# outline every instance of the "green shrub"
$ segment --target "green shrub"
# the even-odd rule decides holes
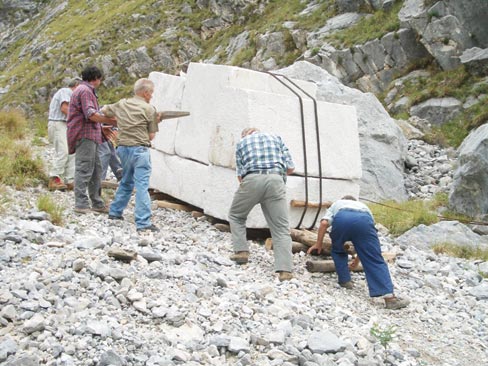
[[[51,218],[51,222],[56,225],[62,225],[63,221],[63,217],[64,209],[62,206],[55,203],[51,196],[47,195],[43,195],[38,198],[37,203],[37,208],[41,211],[47,212]]]
[[[388,345],[392,340],[396,330],[394,326],[390,326],[383,328],[382,328],[376,323],[375,322],[370,330],[370,334],[378,340],[382,346],[386,349]]]

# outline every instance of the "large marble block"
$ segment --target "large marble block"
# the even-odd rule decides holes
[[[316,124],[314,103],[310,100],[303,100],[303,130],[301,116],[300,103],[295,97],[257,91],[229,88],[224,88],[218,96],[218,100],[222,102],[227,107],[208,112],[214,122],[212,126],[207,126],[210,135],[208,157],[211,164],[235,169],[235,148],[240,138],[240,132],[247,127],[256,127],[264,131],[280,135],[289,149],[295,164],[295,174],[329,178],[356,179],[361,177],[361,164],[356,112],[354,107],[324,102],[317,102],[318,130]],[[191,154],[195,159],[197,150],[201,150],[201,146],[194,146],[195,154]],[[319,152],[318,146],[320,147],[321,175],[319,167]],[[184,139],[183,135],[179,137],[180,141]],[[305,170],[305,154],[307,165]],[[317,135],[320,141],[317,145]]]
[[[158,72],[151,72],[149,75],[149,79],[154,82],[155,86],[154,92],[150,103],[155,106],[158,111],[182,111],[181,106],[186,79],[185,77],[171,75]],[[153,147],[168,154],[175,154],[175,137],[179,118],[164,120],[159,124],[160,133],[158,132],[152,142]]]
[[[255,90],[285,96],[292,95],[289,90],[269,74],[230,66],[191,63],[188,69],[185,88],[182,101],[182,110],[189,111],[191,115],[178,124],[175,145],[175,153],[180,156],[200,161],[205,164],[209,163],[209,142],[219,137],[212,137],[217,125],[231,124],[227,116],[238,113],[246,101],[232,96],[224,100],[225,95],[232,90]],[[297,84],[311,95],[315,96],[317,88],[314,83],[294,80]],[[252,126],[254,121],[248,121],[246,126]]]
[[[235,192],[238,188],[238,183],[234,170],[216,166],[208,166],[209,171],[206,192],[205,190],[204,212],[210,215],[224,220],[228,220],[228,214],[233,198]],[[347,180],[322,179],[322,197],[323,201],[334,201],[348,194],[358,197],[359,193],[359,182]],[[298,200],[305,201],[305,178],[298,176],[289,176],[287,182],[287,199],[289,204],[293,200]],[[249,228],[266,228],[268,227],[259,205],[258,205],[250,212],[246,225]],[[319,202],[319,179],[315,178],[308,178],[308,202]],[[304,209],[289,206],[290,227],[294,227],[298,225],[302,216]],[[311,227],[317,214],[317,209],[308,208],[302,221],[302,227]],[[325,214],[325,209],[321,209],[316,225],[321,217]]]
[[[209,173],[208,166],[197,162],[161,152],[151,148],[152,173],[150,179],[150,187],[158,190],[197,207],[204,208],[204,197],[208,184],[208,175]]]

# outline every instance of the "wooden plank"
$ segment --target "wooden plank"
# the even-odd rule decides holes
[[[293,207],[305,207],[306,203],[306,201],[296,200],[291,200],[290,205]],[[320,208],[329,208],[332,204],[332,202],[328,201],[324,201],[320,206]],[[319,208],[319,203],[317,202],[308,202],[308,208]]]
[[[189,212],[193,211],[193,207],[192,209],[190,206],[182,204],[170,202],[165,200],[158,200],[154,202],[156,202],[158,207],[161,208],[173,209],[183,211]]]
[[[162,120],[169,119],[178,118],[188,116],[190,115],[190,112],[180,111],[160,111],[162,112],[158,112],[162,115]]]

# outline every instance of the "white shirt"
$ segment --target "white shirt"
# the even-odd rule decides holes
[[[73,92],[70,88],[66,87],[58,90],[54,95],[50,103],[48,119],[51,121],[67,121],[67,115],[61,112],[61,107],[62,103],[69,103],[71,96]]]
[[[326,219],[331,227],[332,223],[335,216],[341,209],[347,209],[356,211],[367,212],[372,216],[370,209],[363,203],[358,201],[350,200],[338,200],[332,204],[326,212],[326,213],[322,220]]]

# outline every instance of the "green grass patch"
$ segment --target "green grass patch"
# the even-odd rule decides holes
[[[59,226],[63,224],[63,219],[64,207],[55,203],[53,199],[50,195],[43,195],[38,198],[37,202],[37,206],[38,210],[46,212],[50,215],[52,223]]]
[[[4,137],[11,139],[19,139],[24,137],[27,126],[27,121],[23,113],[19,110],[11,110],[9,111],[0,111],[0,134]]]
[[[403,202],[388,201],[381,203],[368,205],[372,212],[376,222],[380,223],[386,227],[393,236],[398,236],[412,228],[421,224],[430,225],[438,222],[442,219],[447,220],[454,220],[462,222],[470,222],[472,218],[445,209],[448,205],[448,195],[445,193],[438,193],[429,200],[411,200]],[[437,214],[439,208],[443,208],[442,215]]]
[[[485,261],[488,261],[488,249],[484,249],[477,246],[463,246],[458,244],[450,243],[439,243],[432,246],[433,251],[437,254],[445,254],[454,257],[468,259],[470,260],[477,259]]]
[[[400,26],[400,22],[398,18],[398,13],[403,4],[403,1],[397,1],[395,5],[388,11],[380,10],[375,12],[370,16],[364,17],[356,24],[343,30],[335,32],[328,37],[327,38],[333,45],[339,48],[348,48],[359,44],[363,44],[368,41],[380,38],[387,33],[399,30]]]
[[[19,111],[0,111],[0,184],[11,185],[17,188],[21,188],[37,184],[47,180],[41,159],[33,158],[29,145],[25,140],[28,124],[23,114]]]
[[[407,95],[410,101],[407,108],[425,101],[432,98],[439,98],[452,97],[457,99],[464,103],[468,97],[478,98],[482,95],[488,94],[488,85],[484,82],[482,77],[477,77],[469,74],[463,65],[453,70],[443,71],[439,70],[436,66],[431,65],[427,68],[432,72],[430,76],[422,77],[406,81],[401,88],[395,101],[403,95]],[[471,130],[480,126],[488,121],[488,96],[477,100],[477,103],[466,109],[462,109],[458,115],[452,120],[440,126],[433,127],[431,131],[426,134],[424,140],[432,144],[438,144],[444,146],[458,147]]]
[[[382,204],[373,204],[369,205],[370,208],[376,221],[387,227],[392,235],[397,236],[402,234],[411,228],[422,224],[429,225],[439,221],[436,213],[434,213],[429,205],[428,201],[412,200],[400,203],[393,201],[387,201]]]

